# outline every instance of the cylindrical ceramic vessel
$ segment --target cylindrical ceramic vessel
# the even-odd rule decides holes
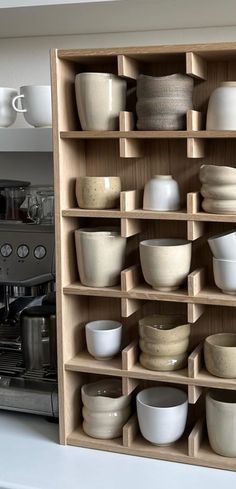
[[[205,364],[208,371],[213,375],[223,378],[236,378],[236,334],[232,333],[221,333],[213,335],[206,338],[204,344],[204,354]]]
[[[120,177],[96,177],[85,176],[76,178],[76,197],[79,208],[90,209],[110,209],[119,207],[120,199],[121,185],[121,181]]]
[[[236,260],[228,260],[218,259],[213,257],[213,271],[215,283],[224,293],[232,295],[236,295]]]
[[[170,371],[180,369],[186,367],[187,357],[187,352],[189,344],[190,329],[190,325],[186,323],[185,318],[181,316],[167,315],[154,315],[145,317],[139,320],[139,334],[140,338],[139,345],[142,352],[139,358],[141,365],[147,369],[161,371]]]
[[[121,271],[124,267],[126,246],[126,238],[120,236],[120,232],[119,228],[108,228],[98,227],[96,228],[79,229],[75,231],[75,238],[77,261],[78,269],[81,283],[86,286],[97,287],[104,287],[116,285],[120,283],[120,275]]]
[[[212,237],[208,239],[208,243],[214,257],[220,259],[232,260],[236,260],[236,230],[234,230],[226,233],[220,234]]]
[[[122,435],[122,428],[127,421],[131,413],[131,408],[130,404],[131,400],[131,395],[122,395],[122,385],[120,379],[107,379],[82,386],[81,391],[83,406],[82,414],[84,419],[83,424],[83,429],[87,435],[95,438],[104,439],[111,439],[119,437]]]
[[[145,185],[144,189],[143,206],[144,210],[163,211],[174,211],[180,209],[180,195],[178,183],[175,181],[171,175],[154,175]]]
[[[236,113],[235,109],[236,101],[236,81],[231,81],[229,82],[222,82],[219,87],[214,90],[211,95],[209,101],[207,113],[206,128],[208,130],[236,130]]]
[[[118,130],[119,124],[119,112],[125,110],[126,104],[126,94],[127,82],[123,79],[113,74],[107,73],[81,73],[76,75],[75,80],[75,88],[77,108],[82,130],[104,131],[108,130],[109,131]]]
[[[236,424],[236,392],[218,389],[211,389],[206,396],[206,415],[207,427],[209,442],[213,451],[214,451],[220,455],[227,457],[236,457],[236,432],[235,428]]]
[[[13,99],[12,103],[13,109],[17,112],[23,113],[25,119],[27,123],[35,127],[48,127],[52,126],[52,119],[51,96],[51,86],[47,85],[31,85],[20,87],[20,94]],[[20,99],[21,101],[22,108],[17,107],[17,103]]]
[[[16,90],[12,88],[4,87],[0,87],[0,127],[7,127],[11,125],[15,122],[16,118],[17,115],[12,106],[12,101],[15,96],[17,96],[17,90]]]
[[[122,325],[120,322],[109,320],[98,320],[87,323],[85,328],[86,332],[86,338],[87,348],[90,354],[99,360],[109,360],[119,352],[121,348],[122,332]]]
[[[181,239],[153,239],[140,242],[140,254],[141,266],[145,281],[155,289],[162,291],[170,291],[178,289],[187,277],[190,270],[191,262],[191,255],[192,245],[189,241]]]
[[[187,394],[181,390],[171,387],[153,387],[140,391],[136,398],[138,421],[141,433],[146,440],[156,445],[168,445],[175,442],[183,435],[187,421],[188,405]]]
[[[137,101],[136,110],[138,118],[137,125],[138,129],[143,130],[178,130],[186,128],[186,112],[193,107],[192,99],[193,87],[193,79],[183,74],[173,74],[168,76],[156,77],[144,75],[140,75],[137,81]]]

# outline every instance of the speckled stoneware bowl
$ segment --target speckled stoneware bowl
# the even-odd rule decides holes
[[[144,75],[140,75],[137,81],[137,101],[136,110],[138,118],[137,124],[137,128],[141,130],[180,130],[186,128],[186,114],[188,110],[193,108],[192,96],[193,92],[193,79],[186,75],[177,73],[167,76],[156,77]]]
[[[221,333],[213,335],[206,338],[204,344],[204,354],[205,364],[207,369],[212,375],[223,378],[236,378],[236,334],[232,333]]]
[[[106,379],[97,382],[84,385],[81,389],[83,408],[82,414],[84,419],[83,424],[83,428],[86,434],[92,437],[102,439],[111,439],[119,437],[122,435],[122,429],[131,414],[131,395],[122,395],[122,384],[120,379]]]
[[[186,367],[187,357],[187,350],[189,345],[190,325],[186,323],[186,320],[184,316],[167,315],[160,315],[157,314],[145,317],[139,320],[139,334],[140,338],[139,345],[142,352],[139,358],[140,364],[147,369],[161,371],[170,371],[180,369]]]
[[[89,209],[107,209],[118,208],[120,203],[121,181],[120,177],[112,176],[95,177],[91,176],[85,176],[76,178],[76,190],[75,188],[77,203],[80,208]]]

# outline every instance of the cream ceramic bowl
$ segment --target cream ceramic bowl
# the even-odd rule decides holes
[[[127,82],[123,79],[113,74],[107,73],[94,73],[81,73],[76,75],[75,82],[76,101],[80,122],[83,130],[102,131],[111,131],[118,130],[119,126],[119,115],[120,111],[124,111],[126,106],[126,94]]]
[[[131,413],[131,395],[122,395],[122,384],[120,379],[106,379],[100,381],[82,386],[81,391],[83,406],[82,414],[84,419],[83,424],[83,429],[87,435],[95,438],[106,439],[111,439],[119,437],[122,435],[122,428],[127,421]]]
[[[124,267],[126,247],[126,238],[120,236],[120,232],[119,228],[108,228],[99,227],[95,228],[90,228],[80,229],[75,231],[75,238],[77,261],[78,269],[81,283],[86,286],[97,287],[104,287],[116,285],[120,282],[120,275],[121,271]]]
[[[187,358],[187,350],[189,345],[190,325],[187,324],[184,316],[162,315],[155,314],[150,316],[145,317],[139,320],[139,334],[140,338],[139,345],[142,352],[139,358],[140,364],[144,367],[151,370],[168,371],[180,369],[186,366]]]
[[[236,295],[236,260],[228,260],[218,259],[213,257],[213,271],[215,283],[224,293],[232,295]]]
[[[228,82],[222,82],[219,87],[214,90],[211,95],[209,101],[207,113],[206,128],[208,130],[236,130],[236,113],[235,109],[236,103],[236,81],[230,81]]]
[[[121,181],[120,177],[94,177],[86,176],[84,177],[78,177],[76,180],[76,190],[75,188],[77,203],[80,208],[89,209],[110,209],[119,207],[120,199],[121,185]]]
[[[205,184],[228,185],[236,185],[236,168],[231,167],[227,166],[207,165],[202,165],[200,168],[199,176],[201,183]]]
[[[236,392],[218,389],[212,389],[207,393],[206,400],[206,415],[207,427],[209,442],[213,451],[224,457],[236,457],[236,432],[235,428],[236,424]]]
[[[140,242],[140,254],[141,266],[145,281],[155,289],[165,292],[178,289],[187,277],[190,270],[191,262],[191,255],[192,245],[189,241],[181,239],[153,239]]]
[[[168,445],[175,442],[183,435],[187,421],[188,405],[187,394],[181,390],[171,387],[155,387],[142,390],[136,397],[138,421],[141,433],[146,440],[156,445]]]
[[[235,214],[236,212],[236,199],[234,200],[227,200],[207,199],[205,198],[202,202],[202,206],[205,212],[211,213],[222,214]]]
[[[208,243],[214,257],[218,259],[235,260],[236,260],[236,230],[235,230],[225,233],[221,233],[223,234],[216,235],[208,239]]]
[[[207,184],[203,184],[201,188],[201,194],[204,198],[208,199],[219,200],[236,200],[236,185],[221,185]]]
[[[99,360],[109,360],[119,352],[121,348],[122,332],[122,325],[119,321],[105,320],[98,320],[87,323],[85,327],[87,348],[90,354]]]
[[[232,333],[221,333],[213,335],[206,338],[204,344],[204,354],[205,364],[208,371],[213,375],[224,378],[236,378],[236,334]]]
[[[144,189],[143,206],[144,210],[159,211],[174,211],[180,209],[180,195],[178,183],[175,181],[171,175],[154,175],[145,185]]]

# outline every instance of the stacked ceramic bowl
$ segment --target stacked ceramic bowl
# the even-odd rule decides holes
[[[120,379],[107,379],[88,384],[82,386],[81,391],[83,406],[82,415],[83,413],[83,429],[87,435],[95,438],[104,439],[111,439],[119,437],[122,435],[122,428],[127,421],[131,413],[131,408],[130,404],[131,400],[131,395],[122,395],[122,385]]]
[[[181,316],[167,315],[157,315],[157,314],[142,318],[139,322],[139,334],[140,338],[139,345],[141,350],[141,354],[139,360],[141,365],[147,369],[161,371],[171,371],[180,369],[186,366],[187,358],[187,352],[189,344],[190,329],[190,325],[186,323],[185,318]]]
[[[213,267],[214,279],[216,284],[224,293],[234,295],[236,294],[236,231],[233,230],[219,235],[214,236],[208,239],[209,246],[213,254]]]
[[[223,214],[229,214],[236,213],[236,168],[226,166],[206,165],[201,165],[199,177],[202,184],[202,186],[200,191],[203,198],[202,206],[205,212]]]
[[[136,110],[138,119],[137,122],[137,128],[140,130],[180,130],[186,128],[186,112],[193,107],[192,99],[193,89],[193,79],[183,74],[173,74],[169,76],[156,77],[144,75],[140,75],[137,81],[137,101]]]

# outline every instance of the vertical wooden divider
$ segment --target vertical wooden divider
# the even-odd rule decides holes
[[[188,376],[192,378],[196,378],[198,375],[202,367],[203,359],[203,347],[202,343],[200,343],[189,356],[188,359]]]
[[[205,429],[205,420],[206,419],[202,418],[197,421],[197,422],[190,434],[188,438],[188,455],[191,457],[196,457],[198,454],[199,449],[204,436]]]

